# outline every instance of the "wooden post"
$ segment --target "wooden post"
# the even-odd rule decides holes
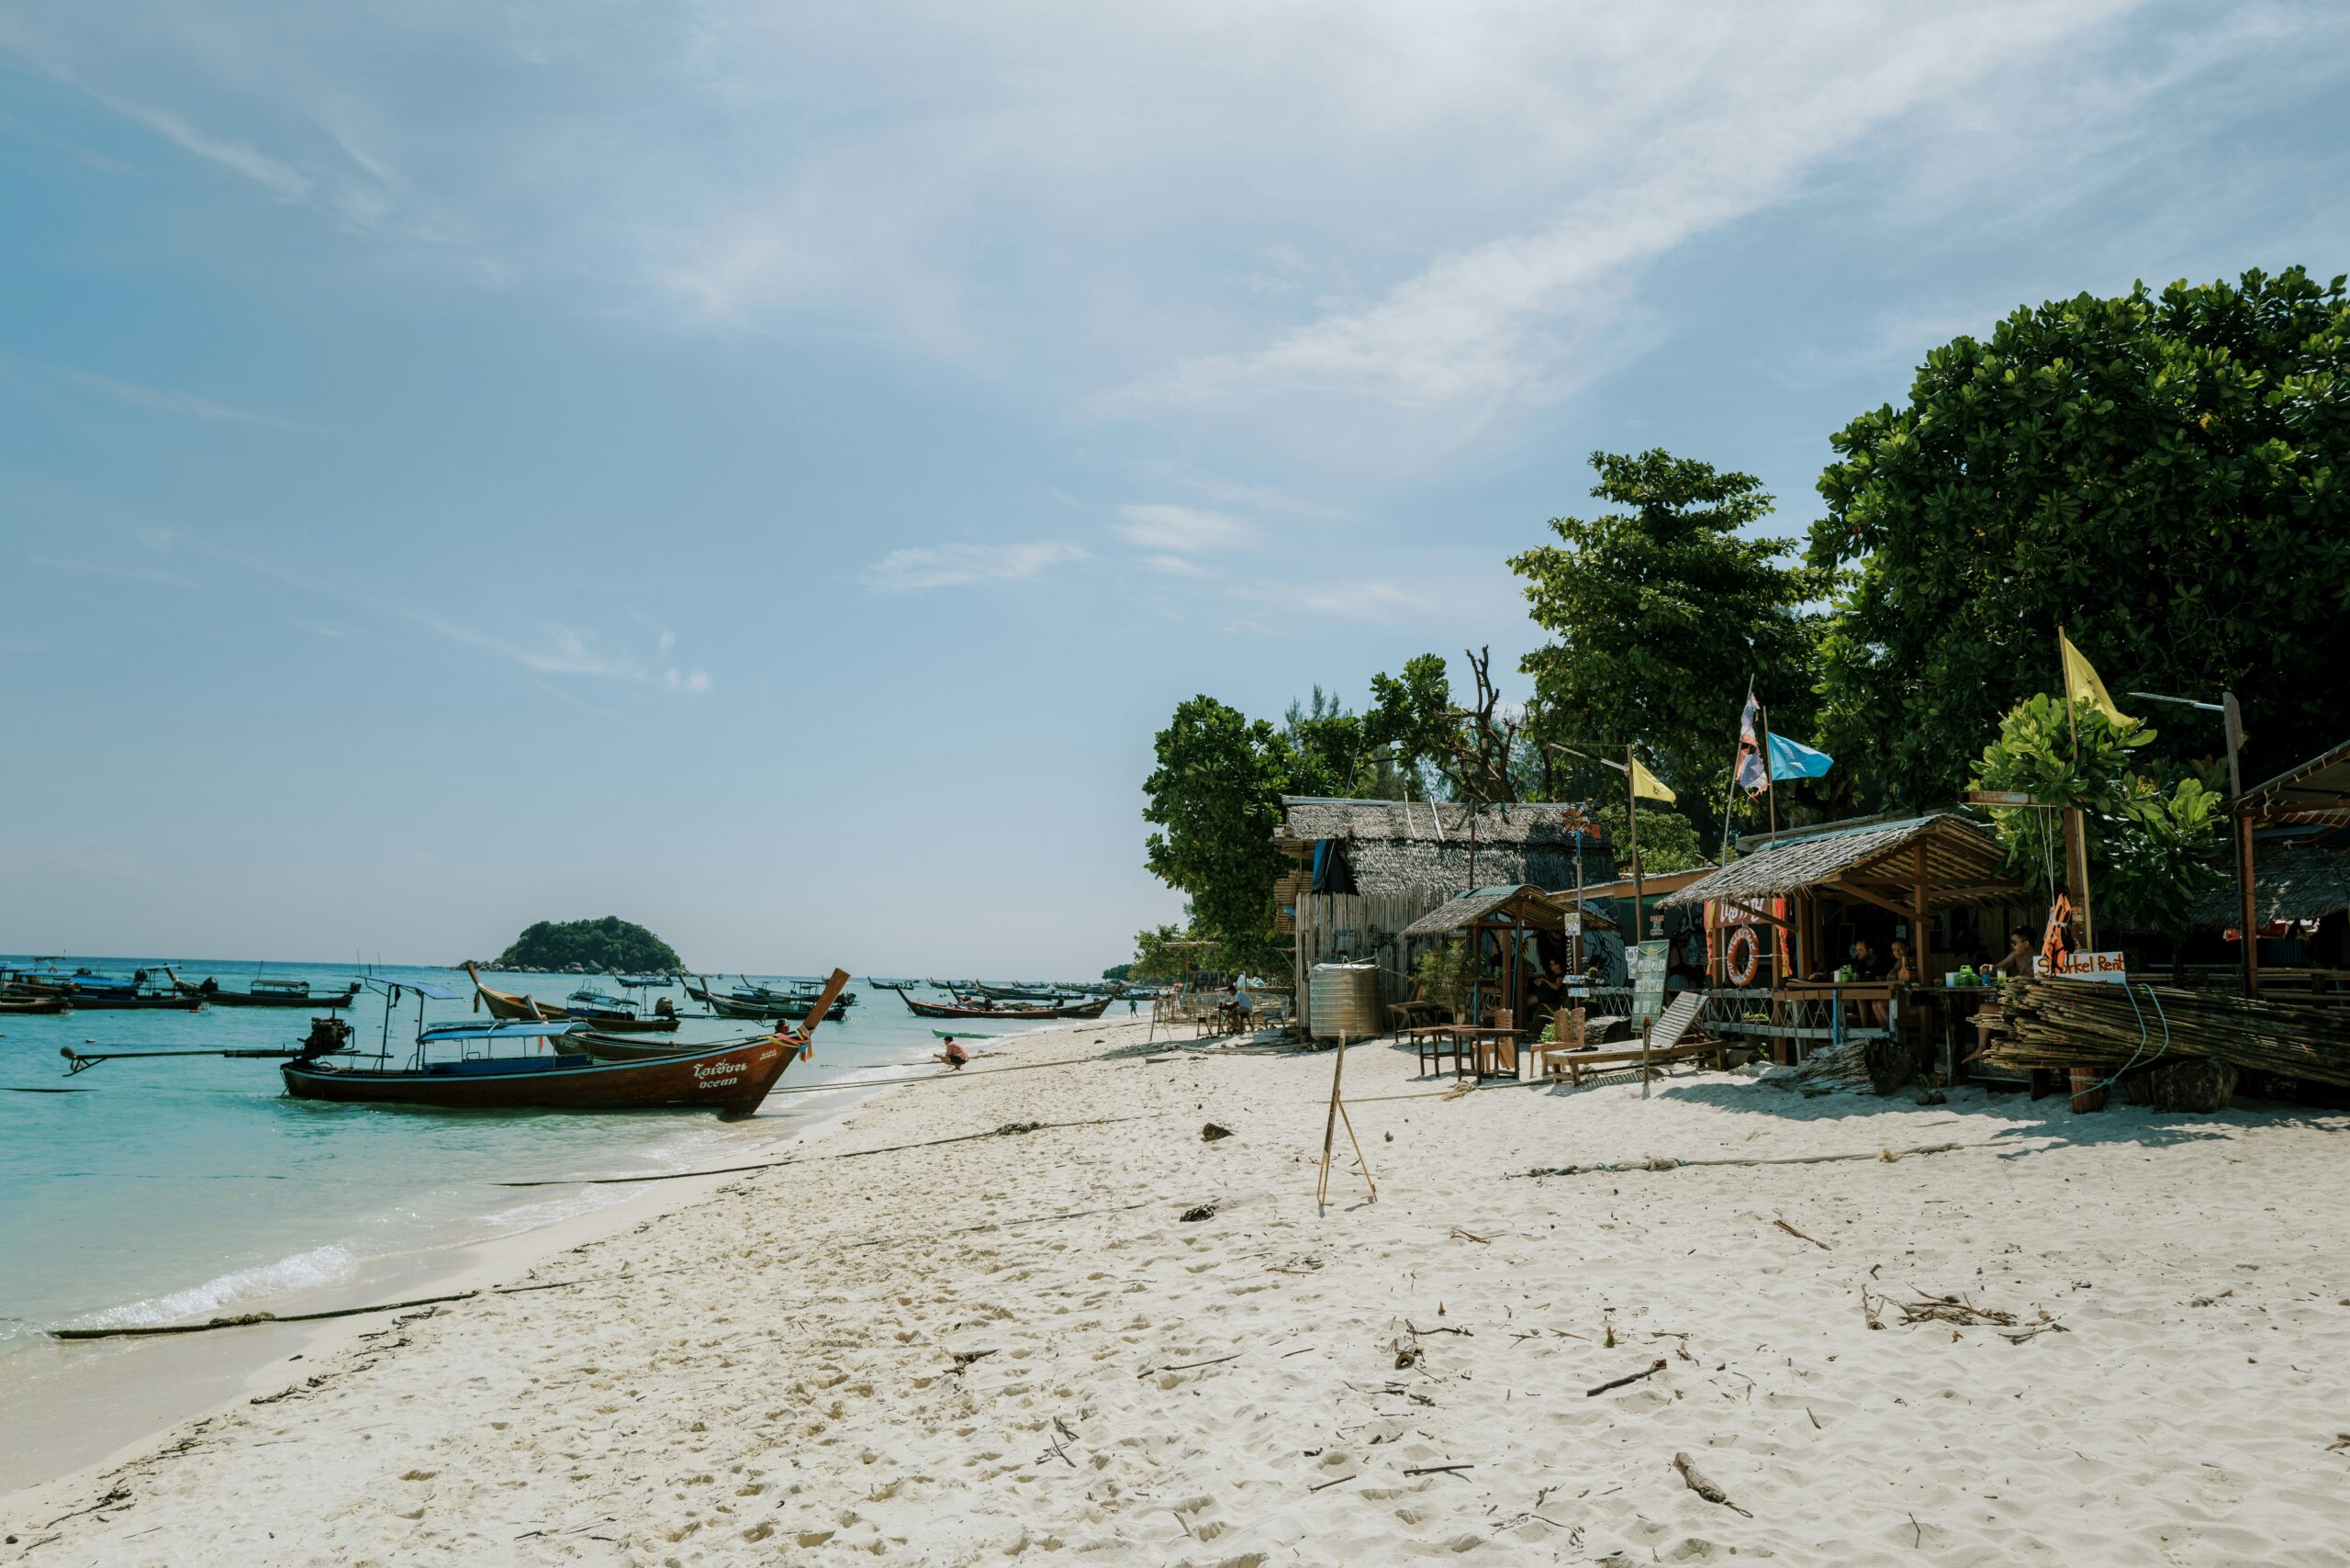
[[[2085,953],[2095,949],[2095,935],[2087,873],[2085,818],[2077,808],[2065,808],[2063,814],[2066,859],[2066,874],[2078,927],[2080,950]],[[2059,626],[2059,659],[2075,767],[2078,761],[2077,720],[2069,664],[2063,656],[2067,642],[2064,626]]]
[[[1350,1142],[1371,1191],[1371,1201],[1377,1201],[1376,1185],[1343,1104],[1341,1092],[1344,1058],[1348,1038],[1341,1033],[1336,1055],[1329,1114],[1317,1187],[1317,1206],[1326,1206],[1328,1182],[1337,1127],[1343,1120],[1348,1132]]]
[[[1334,1065],[1333,1085],[1326,1125],[1325,1147],[1322,1152],[1317,1187],[1317,1205],[1326,1204],[1326,1191],[1339,1110],[1344,1059],[1347,1043],[1347,1035],[1340,1033]]]
[[[2244,993],[2248,1000],[2259,998],[2258,961],[2254,924],[2255,916],[2255,862],[2250,818],[2244,813],[2239,754],[2243,740],[2240,708],[2232,691],[2222,691],[2222,711],[2228,748],[2232,818],[2239,888],[2239,910]]]
[[[1927,923],[1928,917],[1926,888],[1927,879],[1927,858],[1925,843],[1922,837],[1913,845],[1913,959],[1920,983],[1930,983],[1931,969],[1928,961],[1930,949]]]
[[[1650,1053],[1653,1018],[1644,1018],[1642,1024],[1641,1045],[1641,1096],[1645,1101],[1651,1097],[1650,1078]]]
[[[1632,746],[1627,744],[1628,829],[1628,847],[1631,855],[1634,892],[1634,912],[1630,937],[1636,950],[1644,938],[1645,931],[1642,911],[1642,883],[1637,836],[1638,797],[1633,768],[1637,764]]]
[[[1768,802],[1769,833],[1774,837],[1777,830],[1775,789],[1770,756],[1770,734],[1766,706],[1757,704],[1757,731],[1765,783],[1765,792]]]

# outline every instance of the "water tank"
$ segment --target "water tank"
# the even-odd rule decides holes
[[[1356,963],[1325,963],[1315,965],[1310,977],[1310,1028],[1316,1038],[1366,1039],[1383,1033],[1386,1027],[1381,1000],[1378,966],[1373,962]]]

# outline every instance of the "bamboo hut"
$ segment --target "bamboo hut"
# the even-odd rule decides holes
[[[1404,939],[1404,929],[1456,897],[1475,889],[1530,885],[1538,889],[1572,890],[1581,875],[1595,881],[1615,877],[1615,859],[1605,846],[1568,826],[1569,803],[1523,803],[1476,807],[1457,803],[1287,797],[1279,845],[1293,866],[1277,888],[1276,930],[1295,933],[1296,993],[1302,1024],[1310,1028],[1310,976],[1315,963],[1342,960],[1371,961],[1379,965],[1382,1002],[1402,1002],[1410,995],[1413,947],[1427,938]]]
[[[1744,994],[1759,1004],[1715,1024],[1721,1031],[1769,1038],[1783,1058],[1795,1060],[1807,1042],[1887,1036],[1898,1027],[1903,997],[1895,987],[1831,980],[1855,938],[1868,938],[1883,955],[1895,938],[1909,941],[1919,974],[1926,982],[1939,981],[1964,939],[1997,956],[2004,929],[2030,923],[2039,905],[2029,890],[2006,875],[2004,851],[1986,824],[1953,812],[1910,817],[1865,819],[1741,839],[1742,857],[1657,900],[1662,909],[1705,908],[1707,976],[1714,988]]]

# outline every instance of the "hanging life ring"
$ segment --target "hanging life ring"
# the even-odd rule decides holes
[[[1727,943],[1726,962],[1728,976],[1733,988],[1745,989],[1751,985],[1759,970],[1761,954],[1759,940],[1751,925],[1741,925],[1733,930]]]

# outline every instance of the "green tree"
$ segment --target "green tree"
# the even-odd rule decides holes
[[[1591,494],[1620,509],[1589,519],[1561,516],[1549,524],[1561,542],[1523,552],[1508,563],[1524,581],[1532,618],[1553,640],[1522,661],[1536,686],[1534,739],[1577,745],[1640,743],[1693,821],[1720,805],[1738,722],[1749,684],[1774,708],[1774,723],[1793,735],[1807,735],[1811,725],[1813,623],[1807,608],[1820,597],[1827,576],[1786,558],[1795,541],[1746,535],[1771,512],[1773,499],[1753,477],[1656,450],[1637,455],[1595,453],[1590,461],[1600,478]],[[1578,771],[1575,784],[1585,793],[1600,794],[1600,778]]]
[[[2299,269],[2102,299],[2086,296],[2013,312],[1983,342],[1964,336],[1929,353],[1904,406],[1863,414],[1832,439],[1839,455],[1818,481],[1829,512],[1812,528],[1808,559],[1818,571],[1859,563],[1821,649],[1822,745],[1876,778],[1895,801],[1919,806],[1950,796],[2003,712],[2054,678],[2060,623],[2111,685],[2208,696],[2224,686],[2242,697],[2258,772],[2288,766],[2339,738],[2341,672],[2350,665],[2350,308],[2341,277],[2322,286]]]
[[[1155,984],[1184,979],[1199,967],[1202,952],[1196,938],[1187,930],[1170,924],[1136,933],[1135,959],[1128,965],[1119,967],[1126,972],[1117,977],[1139,983]]]
[[[1642,804],[1638,812],[1639,861],[1643,875],[1660,875],[1694,868],[1709,863],[1697,830],[1684,814],[1659,805]],[[1620,876],[1630,877],[1632,869],[1627,812],[1619,781],[1615,803],[1598,806],[1591,814],[1605,842],[1617,858]]]
[[[1190,897],[1198,933],[1218,944],[1223,967],[1261,972],[1278,970],[1283,962],[1271,930],[1274,888],[1287,863],[1273,842],[1281,823],[1281,796],[1290,789],[1293,752],[1283,734],[1265,721],[1250,722],[1237,711],[1203,694],[1181,703],[1155,742],[1157,767],[1146,781],[1145,819],[1158,827],[1147,839],[1147,866],[1152,873]]]
[[[2144,724],[2115,725],[2087,701],[2077,702],[2070,724],[2061,700],[2038,693],[2004,715],[1997,739],[1983,751],[1970,784],[1975,789],[2026,792],[2052,805],[2078,808],[2083,813],[2094,912],[2099,925],[2183,935],[2188,905],[2222,880],[2215,860],[2222,846],[2221,798],[2190,772],[2169,777],[2152,758],[2156,734]],[[2056,812],[2031,807],[1992,811],[1993,824],[2008,852],[2009,874],[2035,890],[2065,880],[2062,830]]]

